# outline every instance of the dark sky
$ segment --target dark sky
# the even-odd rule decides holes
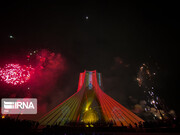
[[[61,97],[60,102],[73,94],[76,90],[78,82],[79,73],[85,70],[96,70],[102,73],[103,77],[105,91],[121,103],[125,105],[129,95],[139,98],[140,90],[135,79],[140,65],[145,62],[153,66],[158,65],[159,69],[157,72],[158,78],[158,91],[169,107],[169,108],[174,109],[179,115],[180,109],[178,105],[179,101],[179,87],[178,83],[179,69],[179,55],[178,50],[179,38],[179,8],[177,3],[173,2],[159,2],[155,1],[137,2],[123,2],[115,3],[110,0],[106,0],[95,2],[85,0],[81,1],[61,3],[44,0],[41,2],[24,1],[22,4],[15,1],[8,1],[0,4],[0,61],[2,66],[8,60],[15,59],[17,55],[21,55],[29,50],[40,49],[46,49],[56,53],[60,53],[66,59],[68,67],[67,71],[59,81],[56,88],[61,87],[65,96],[55,94],[56,98]],[[14,39],[9,38],[10,34],[14,36]],[[119,59],[123,63],[118,63]],[[51,92],[58,92],[56,90]]]

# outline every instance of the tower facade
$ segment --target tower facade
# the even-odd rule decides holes
[[[64,126],[69,124],[67,123],[83,123],[87,124],[104,123],[110,123],[114,126],[135,126],[139,124],[139,122],[144,122],[144,120],[143,120],[133,113],[120,104],[112,98],[109,96],[102,90],[103,88],[101,73],[97,73],[95,69],[94,71],[85,71],[82,73],[80,73],[78,88],[76,93],[75,93],[70,97],[62,103],[60,104],[41,118],[39,121],[41,125],[57,125]]]

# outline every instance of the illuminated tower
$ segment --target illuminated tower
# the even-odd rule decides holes
[[[101,74],[96,72],[96,70],[92,71],[85,71],[82,73],[80,73],[79,82],[77,92],[70,97],[62,103],[60,104],[44,116],[39,121],[41,125],[58,125],[63,126],[73,122],[78,123],[90,123],[92,124],[100,122],[101,123],[110,123],[114,126],[127,126],[132,125],[133,127],[139,124],[139,122],[144,122],[144,120],[143,120],[133,113],[120,104],[112,98],[103,92],[102,87],[102,83]]]

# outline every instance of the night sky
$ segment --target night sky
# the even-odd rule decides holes
[[[102,73],[104,87],[104,91],[112,97],[128,108],[128,97],[131,96],[138,100],[142,100],[143,92],[138,86],[136,79],[138,70],[142,63],[148,63],[156,73],[157,79],[157,92],[162,97],[169,108],[175,110],[178,116],[180,114],[179,101],[179,86],[178,82],[179,70],[179,51],[178,45],[179,43],[179,8],[177,3],[171,2],[155,2],[151,1],[147,2],[122,2],[116,3],[106,0],[95,2],[85,0],[81,1],[62,3],[61,2],[44,1],[40,2],[24,1],[24,3],[20,3],[13,1],[1,2],[0,7],[0,66],[13,61],[21,61],[23,64],[23,59],[29,51],[45,49],[51,52],[60,53],[66,64],[65,69],[56,80],[52,89],[43,95],[44,102],[48,102],[48,109],[51,109],[73,94],[77,89],[79,74],[85,70],[96,70]],[[1,97],[7,97],[6,88],[1,82]]]

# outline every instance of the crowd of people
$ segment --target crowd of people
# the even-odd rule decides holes
[[[23,133],[27,132],[28,133],[36,131],[38,129],[39,123],[34,121],[26,120],[20,120],[8,117],[2,118],[1,116],[0,121],[0,132],[3,133],[1,132],[6,133],[11,132],[15,133],[18,132]]]
[[[130,125],[128,126],[124,126],[123,123],[121,127],[114,126],[112,122],[108,122],[94,123],[95,124],[89,123],[85,123],[87,124],[82,123],[78,123],[70,122],[65,124],[65,126],[60,126],[56,124],[57,125],[50,126],[48,125],[44,127],[40,126],[38,122],[34,121],[25,120],[13,119],[9,117],[3,118],[1,116],[0,121],[0,127],[1,132],[5,132],[22,133],[28,133],[25,135],[32,134],[40,134],[44,135],[53,134],[68,134],[68,133],[72,134],[76,133],[97,132],[103,133],[112,132],[179,132],[180,127],[179,120],[167,121],[159,121],[139,123],[135,123],[135,126]]]
[[[76,123],[72,122],[65,125],[67,126],[60,126],[56,125],[50,126],[49,125],[44,128],[43,131],[43,132],[48,133],[54,133],[65,132],[76,133],[83,132],[81,133],[88,132],[100,132],[100,133],[104,132],[108,133],[109,132],[149,132],[163,132],[161,133],[168,132],[180,132],[180,125],[177,119],[173,121],[159,121],[141,122],[133,124],[136,126],[132,126],[130,123],[129,126],[124,126],[122,123],[122,126],[118,127],[113,125],[112,122],[104,123],[93,123],[95,124],[90,123],[86,124],[82,123]]]

